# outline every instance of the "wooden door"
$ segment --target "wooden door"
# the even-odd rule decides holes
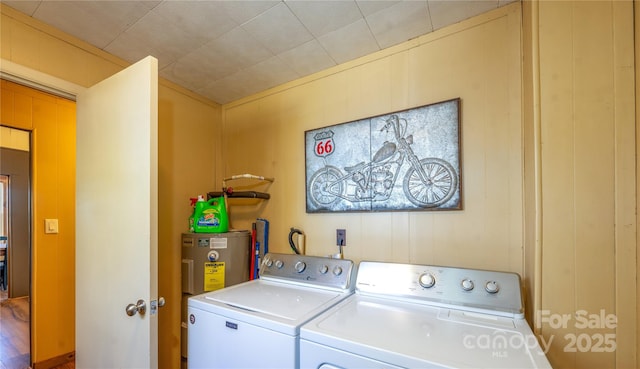
[[[157,60],[150,56],[77,95],[76,226],[76,367],[81,368],[157,368],[157,311],[154,307],[157,302],[157,108],[158,104],[157,83]],[[147,311],[128,316],[124,308],[143,300]]]

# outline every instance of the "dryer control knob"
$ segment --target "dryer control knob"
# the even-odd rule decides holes
[[[497,293],[499,290],[500,289],[498,283],[495,281],[488,281],[485,286],[485,289],[488,293],[493,294]]]
[[[319,271],[321,274],[325,274],[327,273],[329,268],[328,267],[327,265],[322,265],[319,270]]]
[[[341,275],[343,271],[341,267],[340,266],[336,266],[333,270],[333,274],[336,276],[337,276]]]
[[[265,263],[267,267],[271,268],[273,264],[273,262],[270,258],[266,258],[264,263]]]
[[[426,288],[430,288],[434,286],[436,282],[435,277],[430,273],[424,273],[419,276],[418,282],[422,287]]]
[[[284,265],[284,263],[280,260],[276,260],[275,262],[275,266],[279,269],[281,269]]]
[[[466,291],[470,291],[474,289],[475,286],[474,285],[473,281],[467,278],[466,278],[462,280],[461,285],[462,289]]]
[[[306,263],[302,261],[298,261],[294,266],[296,272],[301,273],[306,269]]]

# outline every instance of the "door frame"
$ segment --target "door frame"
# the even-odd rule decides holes
[[[50,75],[21,65],[5,59],[0,58],[0,78],[16,83],[60,97],[70,100],[75,101],[78,94],[87,89],[84,87]],[[31,238],[29,268],[30,268],[29,275],[30,280],[29,293],[32,296],[37,281],[34,275],[34,271],[32,264],[34,258],[35,242],[33,231],[33,219],[34,203],[30,200],[30,232]],[[32,320],[30,319],[29,327],[30,347],[30,366],[33,366],[34,336]],[[30,316],[33,316],[33,299],[31,299],[29,304]],[[30,177],[33,178],[33,168],[31,168]],[[31,140],[34,139],[30,130]],[[29,188],[29,193],[34,189]],[[29,143],[32,147],[33,142]]]
[[[22,144],[4,146],[0,148],[3,153],[3,162],[6,167],[2,174],[7,175],[8,203],[9,217],[7,221],[7,227],[8,244],[5,267],[7,278],[7,283],[8,298],[14,298],[31,295],[32,242],[33,236],[32,228],[33,221],[32,192],[33,163],[32,148],[32,131],[3,126],[4,130],[8,128],[11,134],[26,134],[28,147],[22,147]],[[26,273],[20,272],[25,266],[28,279],[25,284],[21,277]],[[21,229],[26,226],[27,232]],[[4,158],[6,154],[8,158]]]
[[[24,66],[2,58],[0,58],[0,76],[1,78],[47,92],[60,97],[75,101],[75,97],[87,88]]]

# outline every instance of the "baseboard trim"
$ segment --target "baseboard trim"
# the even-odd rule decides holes
[[[49,369],[71,362],[75,361],[75,351],[61,355],[42,361],[38,362],[34,362],[32,368],[35,369]]]

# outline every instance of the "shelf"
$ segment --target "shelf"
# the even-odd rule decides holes
[[[261,192],[251,191],[237,191],[239,192],[234,192],[227,194],[227,198],[251,198],[266,199],[270,199],[270,194]],[[217,192],[210,192],[207,194],[209,198],[220,197],[224,195],[225,192],[219,191]]]
[[[226,195],[227,198],[238,198],[261,199],[270,199],[270,194],[262,192],[252,191],[233,191],[229,186],[228,188],[226,182],[235,180],[244,179],[249,179],[261,181],[272,182],[276,179],[272,178],[253,175],[251,174],[243,174],[237,175],[223,179],[222,191],[215,191],[207,193],[209,199]]]

